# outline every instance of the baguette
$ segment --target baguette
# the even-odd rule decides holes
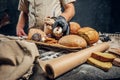
[[[105,71],[107,71],[112,67],[112,63],[110,62],[103,62],[98,60],[91,57],[89,59],[88,57],[87,63],[88,63],[101,69]]]
[[[93,53],[92,53],[91,57],[92,57],[98,60],[105,62],[111,62],[117,57],[115,55],[108,53],[95,52]]]

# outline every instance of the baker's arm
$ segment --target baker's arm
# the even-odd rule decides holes
[[[64,12],[60,15],[62,16],[67,20],[65,21],[70,21],[73,16],[75,15],[75,10],[74,5],[71,1],[71,3],[65,4],[64,7]]]
[[[59,16],[56,18],[55,23],[53,24],[53,28],[52,29],[53,34],[55,37],[58,37],[58,36],[56,36],[56,32],[58,32],[60,28],[59,27],[61,27],[62,28],[62,32],[60,32],[59,34],[62,34],[61,36],[63,36],[63,35],[68,35],[70,33],[70,28],[69,28],[68,21],[70,21],[72,17],[75,15],[75,8],[74,8],[74,4],[72,2],[71,3],[68,3],[62,6],[64,6],[64,12]],[[57,30],[57,31],[56,31]]]
[[[26,15],[25,14],[22,10],[19,16],[19,18],[16,29],[16,35],[19,36],[26,36],[26,33],[24,31],[24,27],[26,22],[24,21],[26,21],[25,18]]]

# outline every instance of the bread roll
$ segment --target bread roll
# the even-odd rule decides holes
[[[85,48],[87,45],[86,41],[81,37],[77,35],[68,35],[66,36],[65,36],[61,38],[60,39],[58,42],[59,44],[70,47],[78,47]]]
[[[52,26],[50,25],[44,24],[44,32],[47,33],[45,34],[49,36],[49,34],[51,38],[52,30]]]
[[[70,22],[70,34],[78,34],[78,30],[80,29],[80,25],[76,22]]]
[[[89,45],[90,45],[98,41],[99,40],[99,36],[98,32],[94,29],[89,27],[85,27],[78,30],[78,32],[79,36],[83,37],[87,42]]]
[[[103,62],[98,60],[91,57],[89,59],[88,57],[87,63],[88,63],[101,69],[105,71],[107,71],[112,67],[112,63],[110,62]]]
[[[49,17],[46,17],[44,20],[44,31],[48,37],[51,37],[52,35],[52,25],[54,24],[55,20]]]
[[[60,26],[57,26],[57,27],[53,29],[53,35],[56,39],[60,39],[63,35],[62,29],[63,30]]]
[[[41,37],[40,37],[42,42],[43,41],[44,41],[46,37],[46,35],[42,30],[34,28],[31,28],[28,33],[28,40],[32,40],[32,36],[37,33],[38,35],[39,33]]]
[[[117,57],[115,55],[107,53],[95,52],[93,52],[91,56],[92,57],[98,60],[106,62],[111,62]]]

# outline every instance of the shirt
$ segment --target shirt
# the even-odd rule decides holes
[[[62,12],[62,10],[61,3],[63,7],[66,3],[67,4],[71,2],[73,2],[76,0],[20,0],[18,9],[21,11],[23,11],[28,14],[29,20],[29,27],[37,27],[43,30],[44,26],[43,28],[44,24],[44,18],[47,17],[56,17],[60,15]]]

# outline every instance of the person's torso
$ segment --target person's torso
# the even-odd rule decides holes
[[[56,17],[60,15],[61,13],[61,7],[60,0],[28,0],[29,4],[29,14],[28,12],[29,20],[29,27],[38,27],[42,29],[43,29],[44,22],[44,18],[47,17]]]

